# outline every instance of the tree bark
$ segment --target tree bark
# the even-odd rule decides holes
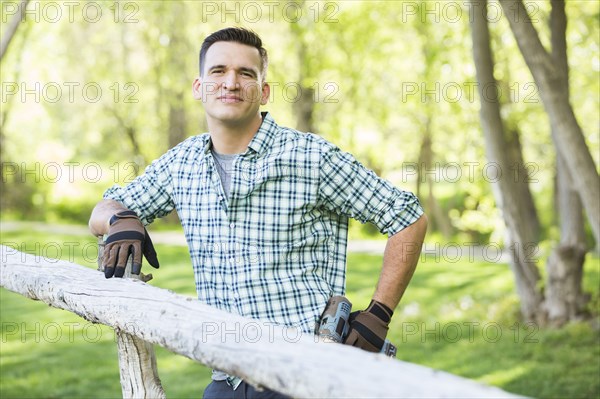
[[[521,0],[499,0],[504,12],[508,19],[516,41],[539,89],[540,96],[553,127],[553,137],[564,160],[575,187],[581,199],[596,240],[596,246],[600,248],[600,179],[580,126],[577,121],[568,97],[564,95],[565,79],[560,66],[555,65],[553,57],[545,51],[537,32]],[[475,12],[475,17],[481,13]]]
[[[518,186],[514,194],[520,196],[516,202],[522,207],[521,211],[527,223],[523,223],[523,228],[527,230],[526,236],[531,238],[532,241],[538,242],[540,238],[541,226],[533,197],[529,186],[530,178],[527,166],[524,159],[520,137],[520,131],[516,128],[507,128],[506,135],[507,153],[511,169],[511,175],[512,183]]]
[[[488,89],[497,87],[497,83],[493,75],[494,66],[490,44],[490,37],[487,22],[486,1],[470,0],[474,7],[482,6],[483,12],[475,12],[471,22],[471,32],[473,44],[473,51],[481,105],[480,116],[485,143],[487,157],[489,161],[497,166],[500,174],[494,181],[498,182],[492,185],[496,201],[502,212],[509,234],[509,247],[511,251],[511,268],[515,277],[516,287],[521,303],[521,309],[524,319],[530,321],[543,321],[544,317],[541,307],[543,296],[537,287],[540,276],[534,260],[530,258],[530,248],[535,247],[536,241],[530,236],[531,232],[527,227],[527,221],[524,207],[519,203],[518,186],[511,178],[511,165],[505,149],[507,145],[504,132],[503,122],[501,118],[499,97]]]
[[[574,189],[566,163],[558,148],[559,144],[555,142],[557,148],[555,198],[560,228],[561,237],[558,246],[554,248],[546,264],[547,272],[545,307],[551,324],[558,326],[562,325],[581,316],[589,299],[582,291],[583,266],[587,250],[585,236],[582,204],[578,194]],[[557,71],[561,74],[563,86],[560,88],[568,100],[569,94],[568,75],[569,75],[566,40],[566,31],[567,21],[564,0],[553,0],[550,18],[550,26],[552,51],[551,55]],[[552,124],[553,138],[558,136],[557,127]]]
[[[581,203],[577,193],[571,190],[569,177],[562,157],[558,153],[557,166],[557,205],[560,222],[561,238],[559,244],[553,250],[547,261],[546,267],[547,271],[547,277],[544,307],[548,315],[549,323],[555,326],[560,326],[569,321],[576,320],[584,315],[586,305],[589,300],[589,296],[585,295],[582,289],[583,267],[587,250],[585,242],[584,223]]]

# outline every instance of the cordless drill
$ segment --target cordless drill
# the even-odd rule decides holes
[[[349,319],[352,305],[350,301],[343,296],[332,296],[329,300],[322,314],[318,327],[317,334],[328,341],[342,343],[349,332],[350,326]],[[390,357],[396,357],[397,349],[387,338],[380,352]]]

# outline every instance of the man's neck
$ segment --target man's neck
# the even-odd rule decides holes
[[[257,116],[249,123],[241,125],[228,125],[215,120],[207,120],[208,127],[214,151],[220,154],[237,154],[245,152],[248,145],[262,124],[262,118],[261,114],[257,114]]]

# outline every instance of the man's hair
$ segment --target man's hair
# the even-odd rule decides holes
[[[259,52],[261,59],[261,73],[263,80],[266,76],[268,61],[268,57],[266,49],[262,47],[262,39],[254,32],[244,28],[234,27],[226,28],[215,32],[206,37],[202,44],[199,55],[199,61],[200,75],[202,76],[206,58],[206,54],[208,50],[214,43],[222,41],[227,42],[236,42],[256,48]]]

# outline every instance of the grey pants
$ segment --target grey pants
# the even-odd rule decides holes
[[[290,399],[290,397],[274,391],[269,390],[265,388],[260,391],[256,390],[252,385],[248,384],[244,380],[234,392],[232,387],[228,385],[226,381],[212,381],[206,388],[203,395],[203,399]]]

